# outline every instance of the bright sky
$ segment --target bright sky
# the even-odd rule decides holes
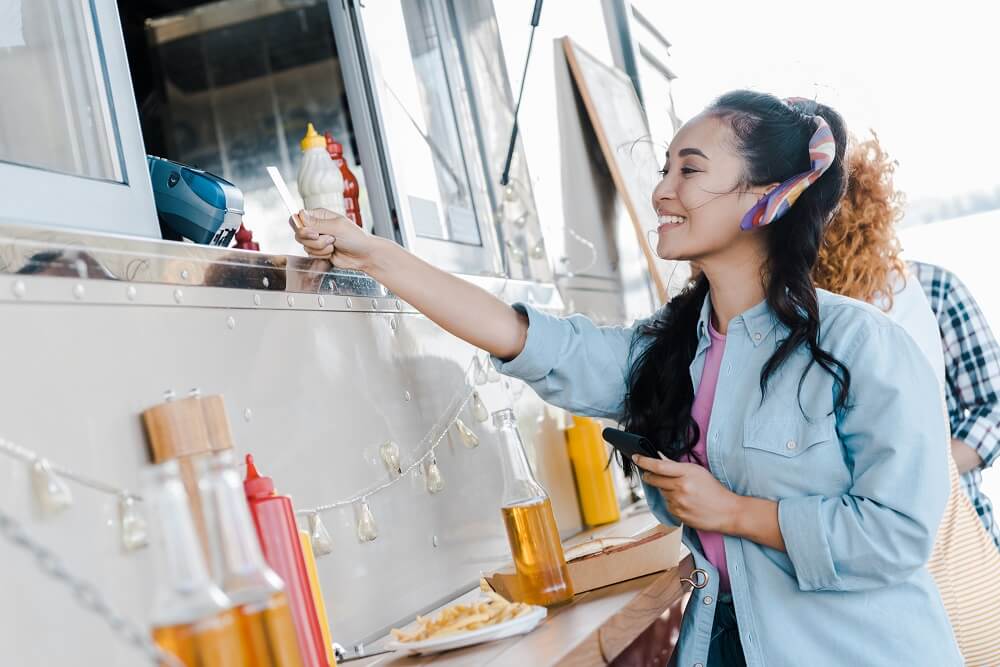
[[[651,0],[636,3],[673,44],[670,66],[678,73],[673,95],[681,118],[690,118],[720,93],[735,88],[747,87],[786,96],[813,97],[838,109],[854,132],[875,128],[887,150],[901,163],[895,181],[913,200],[926,197],[958,195],[972,190],[991,189],[1000,183],[1000,133],[993,126],[1000,118],[1000,33],[1000,4],[967,0],[922,3],[881,0],[825,2],[779,0],[751,3],[717,0],[713,2],[685,2]]]

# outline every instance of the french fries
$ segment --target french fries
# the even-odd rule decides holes
[[[522,603],[512,603],[493,591],[489,590],[484,592],[488,599],[473,604],[456,604],[444,609],[433,619],[417,616],[416,621],[417,629],[407,632],[396,628],[391,631],[393,638],[400,642],[414,642],[453,635],[497,624],[516,618],[530,611],[530,606]]]

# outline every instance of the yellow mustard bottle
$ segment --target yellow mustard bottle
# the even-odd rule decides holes
[[[337,663],[335,655],[327,612],[318,577],[311,537],[307,530],[300,529],[299,534],[312,594],[328,659],[331,666],[336,667]]]
[[[568,452],[574,473],[584,521],[591,527],[614,522],[621,518],[611,471],[608,466],[609,458],[608,450],[602,437],[602,426],[597,420],[585,417],[573,416],[573,424],[566,432]]]

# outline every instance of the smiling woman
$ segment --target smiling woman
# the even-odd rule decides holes
[[[310,254],[367,272],[450,332],[491,352],[500,371],[527,381],[545,400],[579,414],[613,419],[652,442],[666,460],[640,459],[652,511],[664,524],[686,523],[685,539],[697,566],[709,574],[701,604],[688,605],[677,654],[678,664],[741,665],[808,664],[961,664],[951,630],[926,564],[949,489],[940,444],[946,432],[933,372],[912,339],[873,308],[815,289],[810,277],[823,229],[844,194],[846,129],[835,110],[810,102],[738,90],[723,97],[677,132],[651,203],[659,217],[657,252],[661,258],[690,260],[698,274],[688,287],[657,314],[630,327],[598,327],[585,317],[556,318],[523,304],[510,306],[325,212],[303,212],[298,238]],[[918,620],[899,628],[893,618],[919,608]]]

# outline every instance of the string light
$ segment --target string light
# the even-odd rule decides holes
[[[137,506],[137,498],[127,493],[122,493],[119,497],[119,512],[121,544],[124,551],[129,552],[140,549],[148,545],[148,537],[146,523]]]
[[[314,556],[318,558],[329,554],[333,552],[333,541],[321,518],[316,512],[308,516],[308,527]]]
[[[475,371],[474,380],[475,384],[481,386],[487,384],[489,381],[488,373],[485,361],[477,358],[475,364]]]
[[[378,533],[375,518],[366,499],[362,499],[356,507],[355,511],[357,518],[357,536],[360,542],[368,542],[373,541],[378,537]]]
[[[395,479],[402,475],[399,447],[395,442],[387,441],[380,448],[380,453],[382,460],[388,470],[391,479]]]
[[[454,424],[457,431],[463,444],[470,449],[478,447],[480,443],[478,436],[459,418],[455,420]]]
[[[426,477],[426,487],[428,492],[432,494],[436,494],[444,489],[444,481],[437,463],[436,458],[432,454],[427,464],[425,473]]]
[[[472,399],[472,413],[476,420],[480,422],[486,422],[489,418],[489,412],[482,399],[478,391],[474,391]]]
[[[32,463],[32,480],[36,499],[42,512],[47,515],[55,514],[69,507],[72,503],[72,493],[65,481],[55,474],[47,460],[39,458]]]
[[[142,498],[126,490],[54,464],[27,448],[0,437],[0,452],[28,464],[31,476],[33,493],[43,514],[51,514],[64,510],[72,504],[73,496],[67,481],[117,498],[119,503],[120,539],[122,549],[126,552],[135,551],[147,545],[146,525],[137,504]]]

